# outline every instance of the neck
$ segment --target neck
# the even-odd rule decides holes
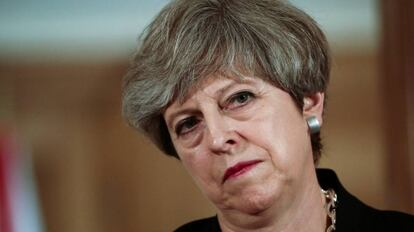
[[[325,202],[325,198],[321,191],[317,180],[315,171],[313,171],[311,176],[307,176],[304,187],[299,191],[292,193],[294,197],[289,199],[290,204],[278,204],[278,201],[272,206],[264,211],[253,215],[234,212],[226,215],[222,214],[217,215],[223,232],[247,232],[251,231],[260,232],[294,232],[324,232],[326,229],[327,214],[324,208]]]

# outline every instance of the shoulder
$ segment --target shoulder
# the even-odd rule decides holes
[[[383,210],[379,210],[367,205],[358,199],[344,188],[333,170],[322,169],[318,169],[317,172],[319,182],[322,188],[327,189],[332,189],[336,192],[338,201],[337,204],[336,213],[337,231],[340,232],[372,231],[381,232],[396,231],[403,232],[414,231],[414,216],[400,212]]]
[[[217,216],[213,216],[213,217],[206,218],[193,221],[185,224],[176,229],[175,232],[221,232],[220,227],[218,221]]]
[[[373,209],[371,208],[370,212],[370,216],[366,217],[367,220],[365,222],[366,226],[376,230],[374,231],[398,231],[402,232],[409,231],[414,231],[414,216],[400,212],[392,211],[386,211]]]

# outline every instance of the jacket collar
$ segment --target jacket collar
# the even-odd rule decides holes
[[[363,203],[345,189],[340,182],[335,172],[329,169],[317,169],[317,175],[320,186],[325,190],[332,188],[336,192],[337,196],[336,224],[337,232],[346,231],[362,231],[364,223],[364,217],[366,217],[367,213],[371,208]]]

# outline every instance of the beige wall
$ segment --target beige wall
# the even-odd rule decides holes
[[[50,232],[168,231],[189,220],[214,214],[214,209],[195,187],[177,160],[161,155],[146,139],[125,125],[120,116],[120,79],[126,68],[126,60],[114,63],[96,64],[4,64],[0,66],[0,82],[9,106],[7,110],[21,136],[21,140],[32,150],[36,176],[46,227]],[[335,169],[346,187],[365,202],[380,208],[388,208],[392,199],[387,199],[385,194],[387,173],[383,122],[380,86],[377,55],[371,51],[346,53],[335,52],[331,84],[323,134],[325,150],[321,166]]]
[[[321,166],[333,168],[350,191],[366,202],[380,208],[387,208],[385,196],[386,178],[385,150],[386,146],[384,139],[384,123],[382,113],[383,108],[380,81],[378,69],[378,60],[376,54],[355,54],[343,54],[335,56],[331,82],[330,86],[326,116],[326,122],[323,133],[325,147],[324,152],[325,157],[322,159]]]

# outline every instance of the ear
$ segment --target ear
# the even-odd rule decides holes
[[[317,93],[304,97],[303,114],[305,121],[308,117],[312,116],[316,116],[321,126],[323,122],[323,120],[322,115],[324,107],[324,93],[322,92],[317,92]]]

